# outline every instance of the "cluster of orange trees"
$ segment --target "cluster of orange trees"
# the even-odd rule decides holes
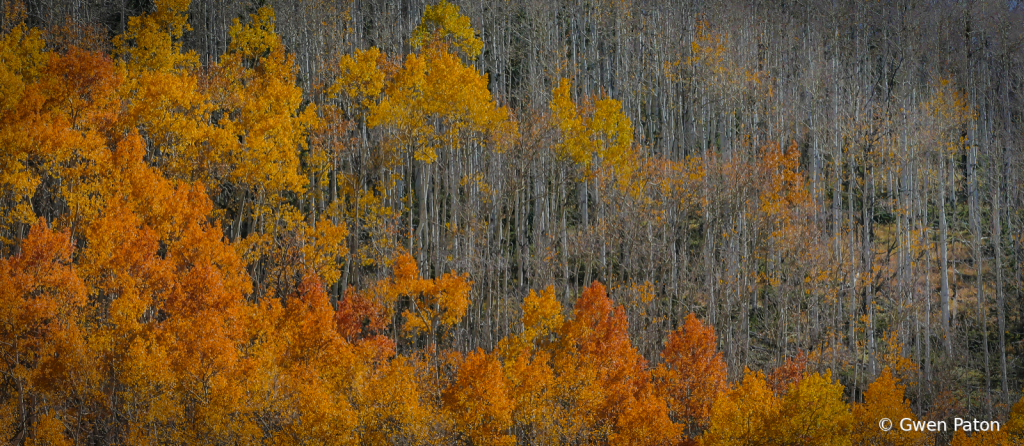
[[[88,246],[77,247],[68,230],[52,230],[43,219],[32,226],[18,254],[0,261],[0,306],[3,364],[2,434],[6,442],[37,445],[106,444],[650,444],[762,445],[781,444],[933,444],[932,433],[878,430],[878,419],[914,418],[900,381],[887,369],[865,390],[864,403],[846,404],[842,385],[808,367],[806,356],[800,355],[768,374],[747,371],[741,382],[729,385],[713,329],[691,315],[669,336],[657,367],[650,367],[629,341],[624,308],[613,305],[601,283],[588,286],[566,318],[552,288],[530,295],[522,302],[521,332],[501,340],[495,351],[456,352],[441,346],[447,328],[459,322],[466,312],[468,283],[454,273],[435,279],[420,279],[415,262],[408,254],[395,259],[393,276],[364,291],[350,290],[335,311],[319,278],[308,273],[288,299],[246,300],[249,289],[240,258],[199,212],[170,209],[142,217],[121,204],[88,228]],[[428,331],[437,340],[418,352],[396,355],[394,341],[382,334],[400,299],[415,302],[405,314],[403,332]],[[957,436],[953,444],[1018,444],[1024,440],[1024,404],[1020,402],[1001,431]],[[185,190],[173,199],[202,201],[201,193]],[[179,221],[186,227],[161,232],[160,225]]]
[[[132,18],[107,51],[70,40],[55,42],[17,21],[18,9],[6,11],[0,57],[0,441],[30,445],[127,444],[829,444],[929,444],[929,433],[880,432],[877,419],[913,417],[899,371],[884,370],[853,405],[822,362],[799,355],[769,373],[747,370],[740,381],[730,385],[713,328],[689,314],[668,335],[659,355],[649,362],[631,342],[628,316],[597,281],[585,288],[571,308],[564,308],[554,287],[527,294],[492,351],[454,349],[451,332],[467,317],[473,296],[471,277],[457,272],[424,271],[410,252],[420,250],[427,210],[424,198],[412,203],[390,194],[408,187],[408,197],[425,195],[428,181],[487,189],[482,177],[447,178],[431,169],[460,147],[486,145],[500,154],[521,131],[510,111],[491,98],[486,78],[465,62],[480,53],[482,44],[456,8],[444,2],[428,9],[409,42],[417,50],[398,62],[372,48],[339,58],[334,83],[318,86],[323,103],[311,102],[296,82],[297,67],[274,30],[274,11],[265,7],[232,27],[229,51],[207,68],[182,47],[188,1],[157,0],[154,13]],[[550,108],[561,137],[554,152],[581,166],[583,187],[632,197],[644,194],[631,179],[657,172],[633,156],[632,127],[617,101],[606,98],[577,106],[565,80],[554,89]],[[773,148],[759,165],[772,185],[761,192],[765,219],[785,219],[806,203],[795,151]],[[382,134],[381,145],[364,159],[378,176],[368,180],[345,178],[337,157],[353,127]],[[954,439],[962,443],[1024,442],[1024,404],[1018,402],[1001,432]],[[680,188],[703,181],[703,171],[692,163],[663,163],[659,169],[676,170]],[[378,267],[381,279],[338,292],[352,267]],[[406,217],[406,234],[386,224]],[[351,232],[363,243],[350,250]]]

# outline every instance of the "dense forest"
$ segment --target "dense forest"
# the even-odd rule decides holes
[[[0,0],[0,441],[16,445],[184,444],[568,444],[802,445],[807,444],[1024,444],[1024,4],[1014,1],[509,0],[480,2],[419,0]],[[955,417],[1000,421],[999,432],[883,432],[878,419],[948,420]]]

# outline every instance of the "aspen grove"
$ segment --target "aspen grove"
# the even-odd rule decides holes
[[[1024,4],[1018,1],[560,0],[455,1],[437,0],[0,0],[0,443],[22,445],[1024,445]],[[953,421],[968,420],[951,430],[900,429],[900,422]]]

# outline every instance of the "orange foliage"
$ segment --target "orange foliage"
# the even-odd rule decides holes
[[[321,124],[315,105],[304,101],[294,58],[275,31],[273,10],[261,7],[245,24],[235,21],[227,54],[203,72],[195,54],[181,49],[189,5],[186,0],[157,0],[151,13],[127,20],[124,34],[114,39],[115,57],[74,47],[48,51],[40,33],[21,24],[5,27],[0,43],[0,274],[0,440],[20,444],[78,444],[109,433],[125,444],[622,444],[922,444],[932,437],[875,430],[876,419],[912,417],[900,378],[915,367],[896,353],[894,336],[882,361],[899,367],[896,379],[887,367],[851,411],[831,373],[812,373],[802,352],[767,375],[747,370],[741,382],[729,385],[713,327],[691,314],[667,338],[660,367],[652,369],[631,341],[627,316],[598,281],[585,288],[567,315],[552,286],[524,297],[519,322],[493,351],[454,352],[452,334],[470,311],[472,281],[455,271],[424,278],[411,253],[356,247],[365,266],[391,264],[391,275],[332,302],[327,288],[341,282],[350,238],[342,201],[351,200],[360,230],[376,231],[404,210],[391,208],[393,184],[359,190],[352,181],[333,204],[309,196],[307,188],[337,170],[339,150],[310,146],[311,133]],[[481,54],[482,43],[458,8],[444,1],[427,8],[409,43],[419,51],[397,62],[374,48],[339,57],[337,78],[326,93],[344,107],[328,108],[332,125],[347,128],[348,119],[385,134],[385,151],[401,148],[422,164],[471,143],[490,143],[502,151],[518,132],[512,113],[493,98],[484,75],[465,61]],[[620,178],[651,178],[651,185],[629,185],[634,192],[649,187],[687,207],[697,207],[697,191],[712,170],[754,184],[750,211],[767,236],[798,246],[801,212],[808,203],[796,146],[767,145],[755,162],[703,163],[694,158],[637,168],[632,125],[618,101],[608,98],[573,102],[570,81],[562,79],[549,105],[560,136],[556,154],[578,166],[586,176],[610,172]],[[713,33],[700,21],[687,63],[726,78],[731,66],[723,51],[728,37]],[[970,113],[960,93],[939,90],[930,109],[946,140]],[[1004,433],[954,437],[954,444],[1011,444],[1024,438],[1024,399],[1014,407]],[[634,290],[643,305],[658,305],[652,282]],[[488,187],[480,177],[465,177],[462,184]],[[427,352],[403,352],[427,338]],[[414,339],[397,345],[400,332]]]
[[[711,408],[719,394],[726,389],[726,366],[721,354],[716,348],[716,338],[713,328],[700,322],[692,312],[686,317],[682,326],[670,333],[662,355],[666,366],[659,367],[657,374],[661,380],[659,384],[667,400],[673,419],[687,426],[688,435],[694,435],[701,431],[711,414]]]
[[[515,437],[504,433],[511,426],[512,406],[502,374],[502,367],[497,359],[478,349],[467,355],[460,367],[455,380],[445,393],[444,398],[446,409],[451,415],[457,430],[464,433],[473,444],[488,445],[515,445]]]
[[[781,395],[786,393],[791,385],[797,384],[804,376],[807,369],[807,357],[805,353],[801,351],[795,356],[787,357],[783,364],[776,368],[768,375],[767,380],[776,394]]]

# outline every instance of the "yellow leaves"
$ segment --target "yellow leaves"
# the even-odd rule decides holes
[[[408,55],[403,66],[395,73],[385,88],[383,97],[379,103],[371,106],[367,123],[371,128],[382,127],[394,131],[402,146],[413,149],[415,159],[429,163],[436,160],[438,149],[458,149],[468,142],[481,140],[483,135],[500,150],[517,131],[507,109],[496,104],[487,88],[487,80],[472,67],[464,65],[456,56],[445,51]]]
[[[275,14],[272,8],[265,6],[250,15],[250,23],[243,25],[239,20],[235,19],[230,30],[231,42],[229,46],[229,51],[244,58],[253,59],[260,58],[264,53],[275,50],[280,44],[280,39],[275,32],[274,22]]]
[[[904,397],[905,386],[900,383],[893,375],[887,366],[864,392],[864,404],[854,404],[852,411],[854,419],[852,440],[854,444],[897,445],[921,445],[933,443],[926,432],[905,432],[897,427],[885,433],[877,428],[879,419],[887,418],[896,423],[905,418],[915,419],[908,402]]]
[[[823,375],[816,373],[805,374],[796,384],[790,384],[785,394],[780,398],[770,388],[762,373],[747,370],[742,382],[717,400],[714,405],[709,426],[701,440],[704,445],[725,445],[744,444],[748,445],[799,444],[849,445],[853,419],[848,406],[843,400],[843,386],[832,381],[830,372]]]
[[[64,423],[52,414],[42,414],[34,427],[35,435],[26,442],[26,446],[70,446],[74,443],[65,436],[65,428]]]
[[[729,40],[728,35],[719,34],[711,30],[707,19],[697,19],[695,25],[695,34],[690,46],[691,53],[686,63],[691,65],[700,64],[708,67],[717,73],[721,74],[724,69],[726,48],[725,47]]]
[[[768,430],[780,411],[778,399],[768,386],[763,373],[747,370],[741,383],[717,399],[712,408],[710,421],[707,429],[701,439],[701,444],[706,446],[729,445],[764,445],[775,444]]]
[[[522,304],[523,315],[522,319],[523,327],[523,337],[527,342],[531,342],[538,337],[550,333],[555,333],[561,326],[563,321],[561,306],[555,297],[554,285],[550,285],[539,295],[532,290]]]
[[[29,200],[40,183],[40,176],[29,167],[33,156],[33,130],[34,113],[43,100],[37,88],[31,88],[41,75],[50,57],[43,51],[44,43],[38,30],[28,28],[23,24],[18,24],[0,37],[0,143],[5,149],[0,152],[0,196],[4,197],[0,210],[0,243],[8,244],[7,232],[17,224],[29,224],[35,219]]]
[[[382,92],[385,82],[385,74],[381,67],[385,60],[385,55],[374,46],[367,50],[356,50],[355,54],[342,56],[338,64],[339,73],[333,85],[329,88],[328,93],[333,96],[344,94],[351,100],[365,107],[369,107],[372,101]]]
[[[977,119],[977,113],[972,107],[965,92],[957,90],[947,79],[942,78],[934,88],[932,96],[929,101],[923,102],[922,107],[929,117],[928,127],[925,133],[928,141],[943,156],[953,156],[966,145],[967,127],[970,121]]]
[[[472,282],[468,281],[466,276],[451,272],[434,279],[421,279],[415,260],[407,253],[402,253],[393,262],[393,278],[378,282],[374,291],[385,304],[390,306],[403,296],[411,299],[412,308],[401,313],[405,319],[403,331],[413,334],[420,331],[426,332],[430,337],[431,342],[437,342],[436,337],[458,323],[466,313],[470,302],[468,296]]]
[[[372,377],[363,390],[355,395],[359,410],[361,443],[378,446],[393,445],[403,440],[418,444],[424,443],[428,436],[428,428],[435,420],[436,415],[433,408],[424,401],[424,389],[421,378],[426,371],[422,369],[422,364],[405,357],[397,357],[375,370]]]
[[[42,38],[40,31],[34,28],[30,29],[23,24],[18,24],[0,38],[0,111],[8,112],[12,110],[24,93],[27,84],[34,82],[40,75],[49,57],[44,51],[45,43]]]
[[[225,114],[219,123],[237,142],[229,149],[227,157],[229,169],[226,180],[257,191],[264,196],[252,210],[254,216],[276,210],[286,190],[298,193],[305,191],[307,179],[301,175],[299,153],[307,147],[306,136],[318,120],[313,105],[300,109],[302,102],[302,90],[296,84],[296,69],[293,56],[287,54],[279,36],[274,32],[273,11],[268,7],[264,7],[251,16],[251,23],[244,25],[236,21],[231,30],[231,42],[228,53],[221,58],[214,81],[217,89],[213,98]]]
[[[429,163],[436,161],[438,150],[455,150],[470,142],[488,142],[497,146],[497,150],[503,150],[518,132],[507,108],[498,106],[487,87],[487,78],[446,50],[447,46],[430,44],[419,54],[409,54],[402,65],[383,80],[379,71],[380,59],[376,49],[357,53],[355,57],[346,56],[342,58],[342,72],[333,89],[340,91],[375,93],[383,82],[383,95],[378,103],[369,105],[368,127],[383,127],[396,139],[394,143],[413,152],[415,159]],[[456,7],[443,2],[434,7],[428,7],[424,20],[417,32],[421,40],[428,34],[436,37],[455,36],[458,46],[472,49],[474,44],[463,36],[473,37],[467,18],[459,16]]]
[[[609,168],[619,177],[620,185],[627,185],[637,161],[632,149],[633,130],[631,121],[623,114],[620,101],[609,98],[601,98],[594,103],[593,108],[586,106],[581,114],[571,97],[571,81],[563,78],[553,92],[553,97],[550,106],[555,123],[561,133],[561,141],[556,149],[560,156],[567,158],[581,166],[585,176],[591,177],[598,169]]]
[[[271,261],[264,290],[260,290],[261,294],[289,295],[295,286],[295,278],[308,274],[316,275],[325,283],[336,283],[341,275],[341,258],[348,254],[347,241],[348,231],[344,223],[336,225],[328,218],[323,217],[312,225],[298,219],[297,215],[288,208],[277,211],[285,214],[276,225],[263,233],[254,233],[234,244],[235,249],[247,263],[254,264],[263,261]]]
[[[408,332],[414,332],[420,330],[428,332],[433,336],[457,324],[465,314],[469,305],[468,295],[470,290],[470,283],[465,277],[453,272],[431,280],[422,280],[415,286],[413,295],[414,311],[406,310],[403,314],[406,320],[404,329]]]
[[[853,418],[849,408],[843,400],[843,385],[832,381],[830,372],[823,375],[812,373],[807,375],[788,391],[781,401],[781,409],[779,419],[775,421],[773,434],[775,439],[781,439],[784,444],[849,445]]]
[[[340,279],[341,273],[339,259],[346,255],[348,251],[346,241],[348,230],[344,224],[334,225],[330,219],[322,218],[314,227],[305,229],[311,233],[301,249],[303,265],[307,271],[317,275],[323,283],[334,284]]]
[[[919,366],[910,359],[903,355],[903,347],[901,342],[898,337],[898,334],[894,329],[884,334],[880,362],[886,368],[892,371],[893,375],[900,379],[906,380],[913,379],[919,371]]]
[[[459,48],[471,59],[477,57],[481,52],[483,45],[482,41],[475,37],[475,32],[471,26],[469,17],[461,15],[458,7],[443,0],[435,5],[426,7],[421,22],[414,31],[410,42],[415,49],[439,44],[454,45]]]
[[[115,37],[113,43],[117,54],[124,56],[131,68],[167,72],[175,71],[179,72],[194,68],[198,63],[198,56],[192,51],[182,54],[182,37],[185,31],[190,30],[187,20],[187,12],[190,0],[156,0],[154,13],[129,18],[124,34]]]

